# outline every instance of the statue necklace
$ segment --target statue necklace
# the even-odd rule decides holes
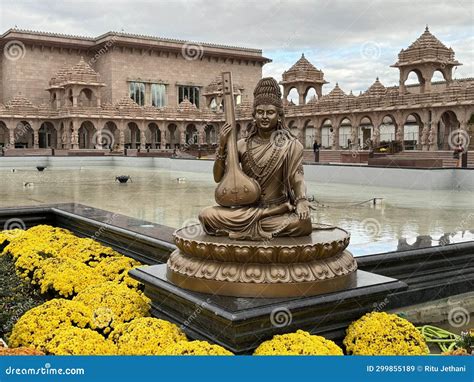
[[[276,161],[278,160],[279,150],[278,146],[273,143],[272,146],[273,147],[272,152],[268,161],[266,161],[263,165],[259,165],[255,159],[253,153],[256,147],[252,147],[252,143],[263,144],[268,143],[268,141],[264,140],[259,137],[255,135],[246,142],[246,147],[247,155],[251,169],[257,179],[265,178],[268,174],[273,168]]]

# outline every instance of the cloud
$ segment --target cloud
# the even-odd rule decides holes
[[[0,0],[0,30],[4,31],[16,25],[20,28],[89,36],[96,36],[111,30],[196,41],[201,41],[262,49],[265,56],[272,58],[274,62],[264,67],[264,75],[271,75],[277,78],[297,60],[303,51],[310,61],[324,72],[330,84],[326,86],[328,91],[338,82],[345,91],[365,90],[378,76],[386,86],[398,84],[398,71],[388,66],[396,61],[398,52],[413,42],[423,31],[426,24],[430,24],[430,29],[441,41],[455,50],[457,59],[465,64],[456,71],[456,77],[473,76],[474,49],[473,28],[473,8],[471,0],[439,1],[376,0],[362,1],[322,0],[318,1],[300,0],[292,1],[266,0],[261,2],[224,0],[216,1],[193,0],[167,1],[62,1],[44,0],[40,2],[20,0],[12,1]],[[380,50],[374,57],[363,53],[367,46],[369,54],[374,46]]]

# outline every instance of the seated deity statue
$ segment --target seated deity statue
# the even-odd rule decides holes
[[[310,216],[311,205],[307,199],[303,168],[303,146],[286,126],[280,87],[274,78],[262,78],[254,90],[253,114],[254,120],[245,139],[237,140],[238,160],[242,170],[247,176],[255,180],[260,187],[260,196],[258,201],[251,205],[231,207],[216,206],[208,207],[201,211],[199,218],[205,232],[210,235],[227,236],[231,239],[246,240],[268,240],[274,237],[298,237],[312,235],[312,226]],[[232,128],[231,124],[226,123],[222,128],[219,135],[219,144],[213,169],[214,179],[219,184],[226,171],[228,138]]]

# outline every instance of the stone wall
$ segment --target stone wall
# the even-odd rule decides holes
[[[147,51],[141,51],[117,47],[99,59],[95,69],[100,73],[107,86],[105,90],[107,97],[105,101],[115,103],[122,99],[128,92],[128,84],[127,80],[146,81],[158,83],[167,83],[167,105],[174,107],[178,106],[177,97],[177,85],[185,85],[205,87],[224,71],[232,71],[234,83],[244,87],[244,94],[248,94],[250,101],[253,96],[252,92],[256,84],[262,75],[262,67],[257,63],[233,63],[220,59],[204,57],[196,60],[187,60],[180,54],[172,54]],[[201,91],[200,107],[206,104]]]
[[[30,100],[34,104],[49,103],[49,95],[45,88],[48,88],[50,79],[61,69],[65,67],[71,67],[79,62],[82,55],[86,61],[89,59],[84,52],[76,49],[71,50],[63,48],[33,46],[29,44],[25,46],[25,54],[22,59],[14,60],[3,59],[2,63],[1,78],[1,85],[2,89],[0,103],[6,103],[20,92]]]

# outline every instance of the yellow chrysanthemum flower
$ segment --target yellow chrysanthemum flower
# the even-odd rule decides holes
[[[83,329],[75,327],[63,327],[52,332],[50,341],[46,344],[45,349],[46,353],[56,355],[113,355],[118,352],[114,343],[106,339],[98,333],[90,329]]]
[[[233,353],[218,345],[211,344],[205,341],[181,341],[171,344],[164,349],[162,355],[210,355],[214,356],[227,355],[233,355]]]
[[[128,322],[136,318],[147,316],[149,315],[149,304],[135,291],[122,284],[118,284],[113,282],[106,282],[101,284],[91,286],[87,288],[74,297],[73,301],[81,302],[93,311],[92,327],[94,329],[103,330],[104,333],[108,333],[118,325],[118,324]]]
[[[420,332],[408,321],[394,314],[388,314],[384,312],[373,312],[365,315],[358,320],[354,322],[348,327],[344,341],[347,353],[357,355],[424,355],[429,354],[429,349]]]
[[[51,333],[55,330],[59,328],[74,326],[84,328],[90,325],[92,314],[91,310],[81,303],[64,299],[53,299],[26,312],[17,322],[14,326],[9,341],[9,347],[32,346],[43,352],[47,343],[51,338]]]
[[[117,346],[119,354],[126,355],[158,355],[162,354],[167,346],[174,344],[179,341],[186,341],[186,336],[178,326],[167,321],[155,318],[144,317],[135,319],[129,323],[119,324],[109,337]]]
[[[255,350],[254,355],[343,355],[342,349],[332,341],[320,336],[314,335],[302,330],[298,330],[297,332],[280,335],[276,335],[270,340],[264,342]]]

